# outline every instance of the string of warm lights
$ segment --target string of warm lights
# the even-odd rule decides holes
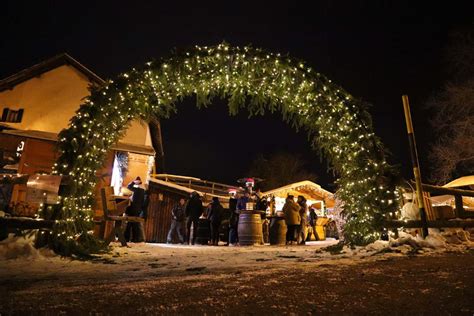
[[[43,217],[54,217],[57,221],[54,231],[56,249],[67,253],[91,248],[92,208],[97,177],[95,173],[102,165],[108,148],[118,141],[133,119],[140,118],[146,120],[153,116],[165,118],[176,111],[175,104],[186,96],[195,95],[198,107],[205,107],[216,97],[228,99],[229,113],[234,116],[244,106],[252,116],[280,110],[284,119],[295,127],[307,130],[312,147],[322,151],[340,176],[337,195],[343,202],[346,219],[345,240],[352,244],[367,244],[379,238],[383,217],[396,208],[397,200],[394,184],[389,180],[393,170],[386,162],[380,141],[372,131],[371,120],[364,104],[303,63],[278,54],[274,54],[250,47],[231,47],[225,43],[212,47],[196,47],[184,53],[176,53],[169,59],[150,62],[140,69],[133,69],[98,89],[92,89],[91,94],[72,119],[69,127],[60,133],[59,149],[60,156],[54,168],[55,174],[71,176],[72,182],[68,192],[62,196],[58,204],[43,208]]]

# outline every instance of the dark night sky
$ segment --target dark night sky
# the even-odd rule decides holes
[[[109,78],[151,59],[168,55],[173,47],[184,48],[195,45],[215,45],[225,40],[232,45],[252,44],[274,52],[282,52],[307,61],[313,68],[327,76],[355,96],[373,104],[371,111],[376,132],[392,153],[391,162],[401,164],[404,176],[410,177],[410,167],[401,100],[401,95],[407,93],[410,97],[422,166],[426,168],[426,155],[430,133],[427,121],[429,115],[423,107],[430,95],[443,84],[446,76],[443,66],[443,53],[449,31],[474,21],[469,1],[430,2],[416,1],[317,1],[318,5],[309,6],[310,1],[260,2],[221,1],[213,4],[202,1],[188,1],[196,4],[192,7],[181,1],[134,1],[92,2],[40,1],[2,2],[0,17],[1,40],[0,79],[62,52],[67,52],[102,77]],[[321,177],[319,181],[325,186],[331,179],[316,153],[310,150],[305,135],[294,131],[279,119],[278,115],[260,117],[248,120],[245,112],[236,117],[228,117],[224,101],[216,100],[208,110],[196,110],[194,99],[190,98],[178,105],[178,114],[162,124],[168,172],[196,176],[207,179],[231,183],[244,175],[254,157],[259,153],[269,154],[280,151],[288,151],[301,154],[311,163],[310,168]]]

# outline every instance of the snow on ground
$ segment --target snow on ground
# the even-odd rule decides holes
[[[0,260],[16,259],[21,258],[35,259],[39,259],[43,257],[51,257],[56,255],[49,249],[36,249],[34,246],[34,240],[33,236],[17,237],[12,234],[10,234],[6,240],[0,241]]]
[[[128,247],[120,247],[118,243],[113,245],[109,253],[98,256],[91,260],[83,261],[60,257],[45,249],[38,250],[33,247],[31,238],[15,237],[11,236],[0,243],[0,279],[20,280],[46,280],[52,278],[59,278],[63,280],[88,279],[104,279],[162,277],[168,277],[201,274],[214,274],[239,271],[254,272],[261,270],[283,270],[289,267],[309,268],[356,264],[368,260],[378,260],[382,257],[395,256],[404,256],[408,254],[427,255],[446,251],[463,252],[474,248],[474,240],[468,232],[454,229],[440,233],[435,230],[430,230],[430,234],[425,240],[402,232],[397,240],[377,241],[365,247],[345,248],[336,247],[337,241],[331,238],[325,241],[309,242],[303,246],[261,246],[245,247],[169,245],[165,244],[140,243],[136,244],[130,243]]]

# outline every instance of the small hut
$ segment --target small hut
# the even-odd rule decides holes
[[[292,195],[296,197],[300,195],[304,196],[308,205],[314,207],[317,211],[318,215],[323,215],[328,209],[332,209],[335,204],[334,194],[324,189],[319,185],[311,181],[305,180],[274,189],[269,191],[263,192],[263,196],[271,197],[275,197],[275,207],[276,211],[282,210],[286,198],[288,195]]]
[[[145,227],[145,238],[147,242],[166,242],[167,234],[171,224],[171,211],[174,205],[183,197],[187,200],[193,191],[198,192],[202,198],[204,207],[210,203],[213,197],[218,197],[224,208],[228,208],[229,195],[229,191],[237,189],[233,186],[224,184],[200,179],[199,178],[167,174],[158,174],[149,180],[149,203]]]

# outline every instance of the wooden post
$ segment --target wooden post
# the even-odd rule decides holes
[[[428,231],[426,215],[424,202],[423,195],[423,190],[422,186],[421,177],[417,152],[414,131],[411,116],[409,102],[407,95],[403,95],[402,98],[407,129],[409,143],[412,163],[416,186],[417,196],[418,203],[422,226],[422,237],[428,236]]]
[[[165,156],[163,146],[161,127],[160,121],[156,118],[151,118],[148,124],[150,132],[151,139],[152,145],[155,151],[155,169],[157,173],[165,173]]]
[[[462,196],[458,194],[456,194],[455,196],[454,194],[455,202],[455,209],[456,217],[459,218],[463,218],[464,216],[463,217],[464,210]]]

